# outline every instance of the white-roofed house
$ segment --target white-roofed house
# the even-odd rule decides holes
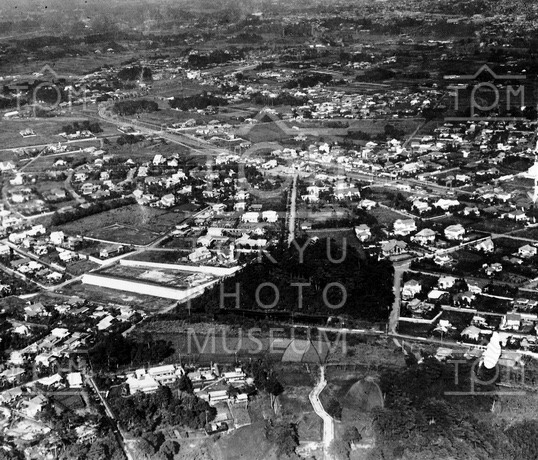
[[[406,236],[413,232],[417,229],[415,221],[412,219],[398,219],[393,223],[394,230],[394,234],[397,235]]]
[[[444,233],[446,238],[452,240],[462,240],[465,234],[465,228],[460,224],[455,224],[449,226],[444,229]]]

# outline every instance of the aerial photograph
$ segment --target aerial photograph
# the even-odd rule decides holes
[[[538,460],[538,0],[0,0],[0,460]]]

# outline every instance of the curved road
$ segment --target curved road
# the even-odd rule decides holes
[[[334,420],[324,409],[319,398],[319,396],[327,384],[325,376],[325,366],[320,366],[320,379],[309,395],[310,401],[316,413],[323,421],[323,434],[324,454],[325,460],[331,460],[332,458],[329,452],[329,448],[334,438]]]

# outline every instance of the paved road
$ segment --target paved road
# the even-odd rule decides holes
[[[130,447],[128,442],[125,438],[123,433],[118,426],[116,418],[114,414],[110,408],[107,402],[99,390],[92,376],[86,376],[87,381],[88,381],[101,401],[105,409],[105,412],[113,429],[113,431],[117,439],[119,444],[124,452],[128,460],[137,460],[137,456],[133,454]]]
[[[394,264],[394,281],[393,283],[394,301],[392,309],[389,320],[389,328],[390,332],[395,333],[398,323],[400,315],[401,297],[401,283],[402,277],[404,272],[408,270],[411,261],[407,261],[405,264],[399,265]]]
[[[327,384],[325,376],[325,366],[320,366],[320,379],[309,395],[310,401],[316,413],[323,421],[323,433],[324,455],[326,460],[331,460],[332,458],[329,452],[329,448],[335,436],[334,429],[334,420],[325,410],[319,398],[319,396]]]
[[[292,245],[291,244],[295,237],[296,218],[297,208],[296,204],[297,200],[297,174],[295,174],[293,180],[292,188],[291,192],[290,205],[289,214],[290,212],[289,221],[289,227],[288,244]]]

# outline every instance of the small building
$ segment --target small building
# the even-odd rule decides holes
[[[465,230],[463,226],[460,224],[455,224],[449,226],[445,228],[444,233],[446,238],[452,240],[462,240],[465,234]]]
[[[413,232],[417,230],[416,224],[413,219],[407,219],[403,220],[399,219],[394,222],[393,226],[394,230],[393,231],[395,235],[406,236]]]

